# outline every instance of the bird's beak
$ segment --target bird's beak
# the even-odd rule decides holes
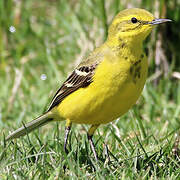
[[[148,22],[148,24],[153,25],[155,25],[167,22],[172,22],[172,20],[168,19],[155,19],[150,22]]]

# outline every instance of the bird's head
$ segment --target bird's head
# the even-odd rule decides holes
[[[108,34],[108,39],[126,39],[138,41],[143,41],[148,35],[151,31],[155,25],[170,21],[172,20],[167,19],[157,19],[149,12],[143,9],[134,8],[130,9],[127,9],[120,12],[114,19],[111,25],[110,26]]]

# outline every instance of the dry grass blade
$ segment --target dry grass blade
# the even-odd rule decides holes
[[[20,86],[23,75],[23,71],[22,69],[20,70],[16,68],[15,69],[15,77],[13,86],[11,95],[8,100],[8,104],[9,104],[8,108],[8,112],[10,112],[12,109],[16,95]]]

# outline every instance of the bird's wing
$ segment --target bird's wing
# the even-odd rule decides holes
[[[62,85],[56,93],[53,98],[49,107],[47,111],[49,111],[60,103],[61,103],[62,100],[70,94],[77,90],[77,89],[81,88],[86,87],[92,82],[92,78],[97,65],[97,63],[94,63],[90,65],[84,65],[82,62],[82,65],[78,66],[71,74],[67,79]]]
[[[56,93],[47,112],[43,114],[43,115],[32,121],[20,128],[10,134],[6,139],[7,141],[18,137],[23,136],[35,129],[46,124],[47,123],[52,120],[49,115],[49,111],[54,107],[58,105],[64,98],[73,92],[80,88],[88,86],[92,81],[92,78],[97,65],[97,63],[92,63],[94,64],[88,65],[80,64],[72,73],[67,79]]]

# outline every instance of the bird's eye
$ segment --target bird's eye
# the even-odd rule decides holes
[[[138,21],[134,16],[131,20],[132,23],[137,23]]]

